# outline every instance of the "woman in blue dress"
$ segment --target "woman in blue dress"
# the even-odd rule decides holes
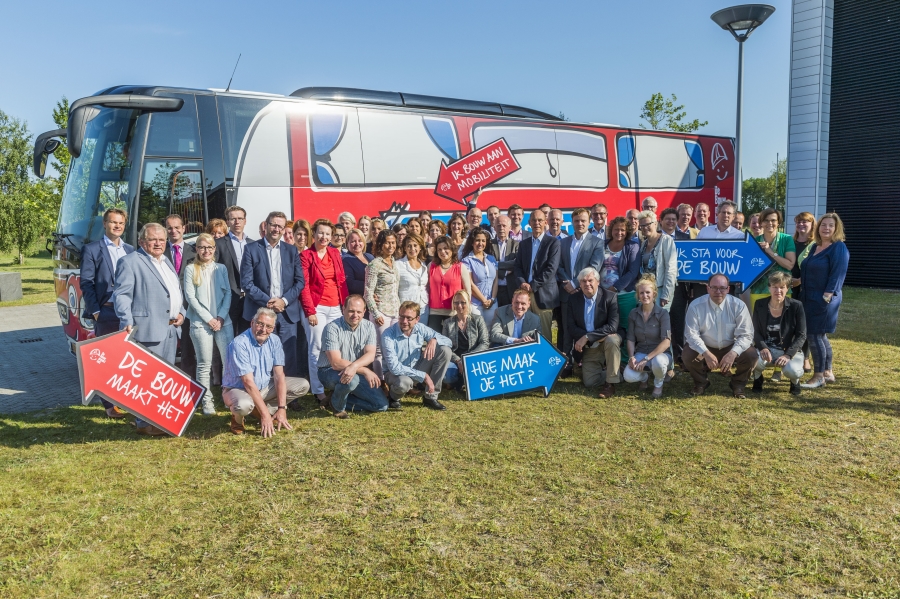
[[[812,389],[835,382],[832,366],[832,348],[827,335],[835,332],[842,295],[842,288],[847,272],[849,260],[849,252],[844,242],[845,236],[842,222],[836,213],[826,213],[818,222],[814,236],[814,241],[801,265],[801,276],[802,286],[801,297],[807,321],[807,331],[814,369],[813,377],[800,387]]]

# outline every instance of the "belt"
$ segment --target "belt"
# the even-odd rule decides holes
[[[107,306],[112,307],[114,305],[113,302],[110,301],[103,304],[103,306]]]

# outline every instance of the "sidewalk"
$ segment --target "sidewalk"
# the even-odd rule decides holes
[[[76,359],[68,350],[66,339],[55,303],[34,305],[0,308],[0,413],[32,411],[51,407],[81,404],[80,385]]]

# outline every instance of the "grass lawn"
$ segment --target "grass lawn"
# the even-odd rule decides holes
[[[17,255],[0,253],[0,272],[17,272],[21,273],[23,292],[23,299],[14,301],[0,302],[0,307],[28,305],[44,303],[53,303],[57,300],[54,288],[53,270],[54,266],[50,253],[42,249],[37,253],[26,258],[26,263],[20,266],[17,262]]]
[[[289,415],[295,429],[264,442],[252,426],[243,438],[227,433],[228,416],[196,417],[184,439],[139,439],[127,423],[106,420],[97,406],[0,417],[0,597],[757,597],[900,598],[900,293],[848,289],[834,346],[837,383],[796,398],[787,393],[788,382],[768,385],[760,398],[733,400],[724,379],[714,375],[712,394],[688,398],[689,377],[682,375],[667,387],[664,400],[652,401],[627,384],[613,400],[599,400],[572,379],[559,383],[551,397],[528,396],[469,403],[447,393],[449,410],[439,414],[407,401],[403,411],[340,421],[315,408]]]

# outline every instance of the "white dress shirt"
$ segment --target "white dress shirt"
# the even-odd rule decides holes
[[[730,226],[724,231],[720,231],[716,225],[709,225],[699,230],[696,239],[705,239],[718,240],[726,239],[744,240],[744,233]]]
[[[585,238],[584,234],[580,239],[575,234],[570,250],[570,263],[573,270],[571,277],[570,282],[578,277],[578,273],[574,271],[578,254]],[[568,275],[568,272],[563,274]]]
[[[271,247],[267,241],[265,246],[270,267],[271,279],[269,294],[270,298],[274,299],[279,298],[284,299],[286,305],[288,300],[282,297],[283,292],[282,283],[280,241]]]
[[[585,328],[586,332],[590,333],[595,331],[594,322],[594,316],[597,296],[600,292],[599,287],[595,293],[594,296],[590,297],[585,296],[585,306],[584,310]]]
[[[243,233],[243,237],[244,238],[240,239],[232,232],[230,230],[228,234],[236,255],[238,268],[239,270],[242,262],[243,252],[245,247],[247,243],[247,235]]]
[[[514,322],[513,336],[506,339],[506,344],[511,344],[515,343],[515,340],[522,338],[524,318],[526,316],[523,314],[522,318],[517,318],[514,316],[513,324]]]
[[[182,293],[177,274],[170,268],[166,257],[162,254],[158,259],[148,255],[153,265],[162,278],[168,291],[170,303],[169,310],[169,319],[176,319],[181,310],[183,302]]]
[[[106,247],[112,262],[114,274],[117,267],[118,261],[126,255],[124,244],[119,238],[118,240],[118,244],[114,243],[104,234],[104,239]]]
[[[710,348],[723,349],[733,344],[733,351],[740,355],[752,345],[754,332],[751,315],[743,301],[731,295],[726,295],[723,302],[717,306],[708,295],[692,302],[688,309],[685,322],[685,343],[702,355]]]

